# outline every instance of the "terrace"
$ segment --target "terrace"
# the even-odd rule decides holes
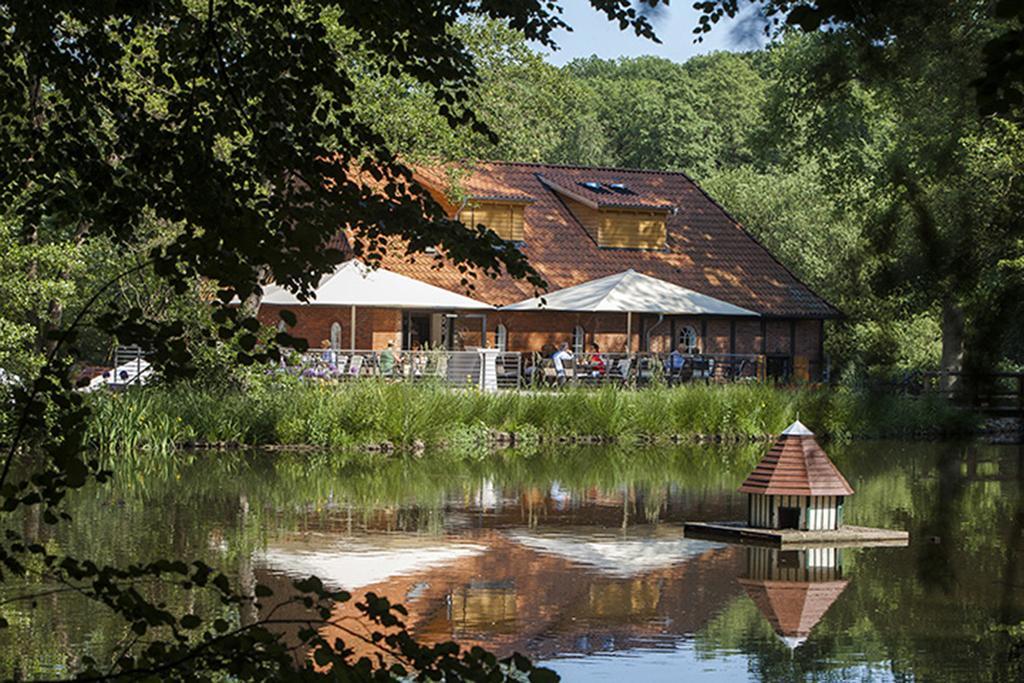
[[[645,352],[631,353],[596,353],[563,362],[560,374],[553,360],[535,352],[504,352],[493,349],[393,351],[394,362],[381,362],[384,352],[372,350],[339,351],[332,349],[318,349],[294,354],[282,363],[278,370],[312,380],[331,382],[348,382],[375,378],[398,382],[442,381],[457,387],[473,386],[485,390],[534,389],[564,387],[597,387],[607,385],[635,388],[657,383],[672,385],[699,382],[706,384],[765,380],[765,358],[755,354],[683,354],[674,364],[670,354]]]

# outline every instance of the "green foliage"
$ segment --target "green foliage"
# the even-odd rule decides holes
[[[418,443],[481,446],[490,430],[551,438],[572,436],[597,437],[625,442],[637,439],[708,436],[735,439],[761,438],[781,431],[797,417],[821,432],[838,438],[961,433],[972,430],[974,418],[936,397],[917,398],[874,394],[848,389],[784,388],[761,384],[662,386],[633,391],[608,386],[596,390],[570,389],[557,392],[502,392],[490,394],[472,390],[454,390],[439,383],[416,384],[370,381],[337,384],[308,383],[290,378],[276,376],[251,383],[244,389],[204,388],[186,384],[155,386],[95,396],[90,402],[93,412],[88,441],[109,458],[143,448],[159,455],[188,444],[295,445],[341,448],[386,442],[405,448]]]

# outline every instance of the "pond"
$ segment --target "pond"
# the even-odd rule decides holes
[[[21,531],[58,550],[120,564],[161,557],[199,558],[222,567],[245,586],[257,581],[283,594],[290,579],[316,573],[330,587],[381,593],[409,607],[412,630],[423,639],[479,644],[503,655],[519,651],[554,669],[566,680],[722,681],[753,680],[1017,680],[1024,669],[1024,645],[1004,628],[1024,622],[1024,501],[1021,497],[1024,447],[947,443],[862,442],[826,446],[857,492],[847,503],[847,523],[910,530],[909,547],[784,552],[682,538],[684,521],[742,519],[747,506],[735,490],[766,446],[699,446],[645,450],[616,448],[426,454],[422,459],[328,454],[187,454],[163,459],[138,454],[118,461],[113,485],[77,493],[70,503],[75,525],[54,531],[30,515],[16,521]],[[74,671],[81,656],[108,657],[126,637],[126,626],[73,596],[54,594],[34,607],[0,602],[0,612],[12,625],[0,634],[0,677],[56,677]],[[24,588],[0,587],[0,601]]]

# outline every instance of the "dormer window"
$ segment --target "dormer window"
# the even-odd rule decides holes
[[[617,180],[608,182],[556,176],[548,177],[547,173],[538,178],[559,196],[590,236],[600,247],[660,250],[665,248],[667,240],[667,218],[673,210],[672,204],[661,197],[646,195],[636,191],[625,183]]]
[[[470,199],[456,217],[466,225],[472,228],[482,224],[503,239],[515,242],[520,242],[524,240],[524,220],[523,216],[525,203],[519,202],[474,200]]]

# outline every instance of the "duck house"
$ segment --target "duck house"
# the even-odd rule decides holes
[[[738,491],[748,495],[748,526],[752,528],[773,529],[788,529],[808,531],[836,530],[843,526],[843,506],[846,498],[855,492],[817,442],[813,433],[798,420],[782,432],[772,447],[742,484]]]

